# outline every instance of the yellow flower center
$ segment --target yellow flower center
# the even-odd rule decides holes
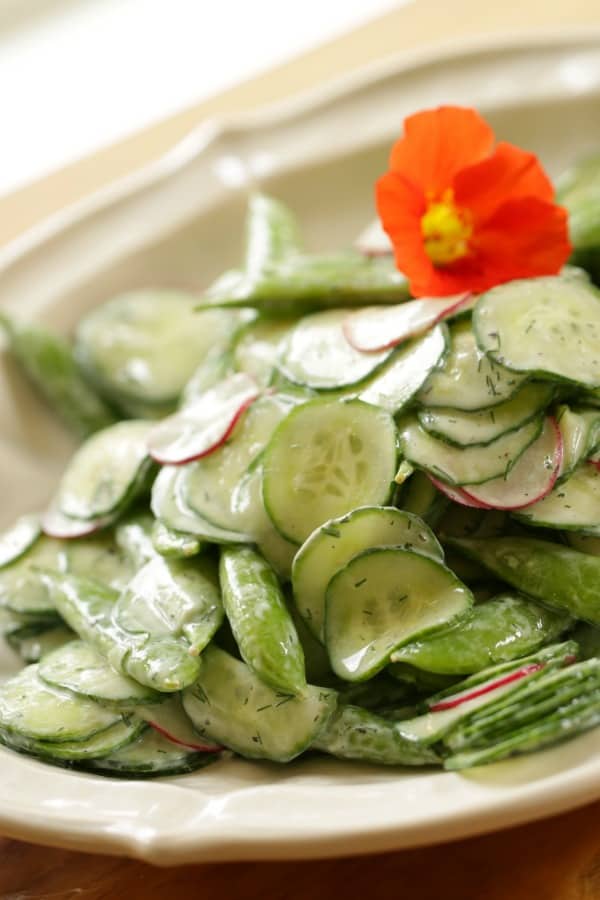
[[[435,266],[444,266],[466,256],[469,252],[469,242],[473,229],[465,213],[455,206],[452,188],[444,192],[440,201],[429,200],[427,211],[421,218],[421,230],[424,240],[425,249],[429,257]]]

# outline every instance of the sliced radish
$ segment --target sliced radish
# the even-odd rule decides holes
[[[222,444],[228,438],[240,417],[252,402],[259,396],[260,390],[256,382],[245,373],[236,373],[226,378],[200,395],[194,402],[164,420],[151,431],[148,440],[148,450],[153,459],[162,464],[180,465],[208,455]]]
[[[600,470],[600,452],[595,452],[590,458],[589,456],[588,462],[598,469]]]
[[[393,248],[390,239],[384,230],[379,219],[375,219],[365,227],[356,240],[355,245],[356,249],[361,253],[367,256],[381,256],[393,253]]]
[[[78,519],[67,516],[60,511],[57,506],[52,503],[42,516],[41,521],[42,532],[47,536],[58,539],[67,540],[80,538],[88,536],[112,524],[115,518],[114,516],[105,516],[94,519]]]
[[[426,331],[438,322],[461,310],[468,309],[469,300],[474,302],[474,295],[470,293],[440,298],[425,298],[414,300],[391,306],[371,306],[349,314],[343,322],[343,332],[347,341],[354,349],[364,352],[375,352],[388,349]]]
[[[563,457],[563,443],[562,434],[554,417],[547,417],[540,435],[523,453],[506,477],[499,477],[478,485],[473,485],[461,489],[469,500],[487,505],[492,508],[506,510],[522,509],[541,500],[551,492],[560,473]]]
[[[532,663],[518,669],[462,692],[446,698],[429,707],[430,712],[437,712],[452,709],[521,679],[538,671],[545,667],[543,663]]]
[[[158,705],[150,707],[140,707],[136,709],[136,713],[147,722],[154,729],[160,733],[167,739],[173,743],[198,752],[218,752],[224,748],[218,745],[207,744],[195,730],[181,706],[179,699],[174,697]]]
[[[491,507],[481,502],[475,500],[468,496],[464,490],[457,486],[448,484],[427,473],[427,476],[435,487],[442,493],[454,502],[467,507],[482,509],[491,509]]]

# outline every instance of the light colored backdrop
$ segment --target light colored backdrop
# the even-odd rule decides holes
[[[301,56],[207,99],[174,113],[128,137],[0,199],[0,243],[5,243],[41,219],[162,154],[196,125],[210,117],[227,115],[270,103],[399,52],[421,46],[447,43],[465,36],[494,33],[511,33],[576,24],[600,23],[600,0],[451,0],[406,0],[383,15]],[[31,114],[32,104],[43,95],[44,67],[38,59],[36,68],[39,90],[34,96],[15,84],[3,83],[1,90],[6,102],[18,103],[24,117]],[[365,8],[370,15],[392,5],[384,0],[328,0],[324,3],[320,0],[323,9],[345,2],[357,22]],[[231,28],[251,41],[256,32],[255,28],[243,32],[244,20],[231,13]],[[4,0],[18,25],[21,7],[15,0]],[[54,122],[51,105],[43,124],[45,129],[60,128],[60,122]],[[86,116],[99,98],[90,91],[85,110]],[[340,27],[340,18],[329,17],[329,33]],[[280,48],[271,46],[271,63],[282,56]],[[303,41],[314,44],[315,33],[304,30]],[[62,4],[67,0],[37,0],[43,5]],[[301,42],[291,43],[284,56],[303,46]],[[297,6],[307,13],[312,0],[304,0]],[[259,9],[261,0],[242,4],[246,8]],[[210,9],[206,0],[195,0],[197,8]],[[111,63],[110,48],[105,45],[107,71]],[[146,105],[139,112],[147,117],[152,107]],[[243,0],[232,0],[231,9],[241,5]],[[131,46],[131,65],[135,67],[135,52]],[[291,6],[283,1],[279,8],[288,11]],[[38,136],[43,148],[44,134],[43,128]],[[110,90],[118,90],[118,83],[113,82]],[[93,0],[75,0],[80,5]],[[180,0],[172,0],[174,10]],[[155,0],[144,0],[151,6]],[[144,17],[138,18],[143,28]]]

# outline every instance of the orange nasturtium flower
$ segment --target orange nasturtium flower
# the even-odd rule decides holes
[[[492,129],[474,109],[448,106],[411,115],[404,121],[404,135],[392,148],[389,171],[377,181],[376,194],[379,217],[393,244],[397,268],[408,277],[413,296],[439,296],[456,294],[466,290],[477,292],[516,278],[556,274],[570,255],[566,210],[554,203],[554,189],[536,156],[506,142],[496,143]]]

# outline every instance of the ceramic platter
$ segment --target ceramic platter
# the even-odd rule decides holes
[[[385,167],[388,151],[406,113],[447,102],[476,106],[489,118],[499,136],[537,152],[552,175],[600,143],[600,33],[585,31],[454,46],[396,60],[265,113],[202,128],[157,164],[51,220],[4,251],[0,260],[0,302],[68,331],[84,312],[119,290],[154,284],[200,288],[239,258],[245,198],[251,186],[260,185],[289,203],[300,216],[311,248],[329,249],[347,245],[373,214],[373,182]],[[312,759],[284,766],[230,759],[188,776],[149,782],[117,781],[64,771],[0,749],[0,833],[64,847],[135,856],[160,864],[240,859],[309,858],[393,849],[447,840],[546,816],[600,797],[600,733],[599,729],[555,749],[464,773],[410,772]],[[65,434],[4,359],[0,371],[0,485],[2,526],[23,510],[39,507],[49,494],[70,449]],[[16,664],[5,649],[0,650],[0,675],[12,671]]]

